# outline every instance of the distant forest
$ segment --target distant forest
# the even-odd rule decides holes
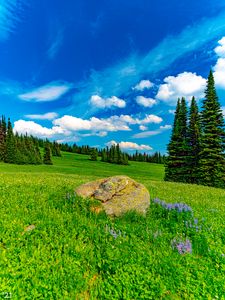
[[[87,145],[79,146],[75,144],[71,145],[67,143],[58,143],[55,141],[52,142],[47,139],[36,138],[35,136],[21,135],[14,133],[10,119],[6,120],[5,116],[2,116],[0,120],[0,161],[7,163],[18,164],[31,164],[35,165],[42,164],[46,164],[50,165],[53,164],[52,160],[52,156],[61,157],[61,151],[86,155],[90,155],[90,160],[96,160],[101,156],[101,161],[116,164],[129,165],[128,161],[146,162],[163,164],[165,161],[165,156],[157,152],[151,155],[144,153],[140,153],[137,151],[133,154],[128,154],[121,151],[119,144],[101,149],[94,148]]]

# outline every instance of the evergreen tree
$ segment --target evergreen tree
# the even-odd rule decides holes
[[[175,115],[173,127],[172,134],[170,142],[168,146],[168,156],[165,167],[165,180],[169,181],[186,182],[188,181],[188,176],[187,172],[188,168],[187,157],[188,152],[187,133],[187,109],[186,102],[183,97],[181,101],[178,99]]]
[[[8,119],[7,131],[6,138],[6,149],[5,162],[8,163],[16,163],[16,148],[15,139],[13,131],[12,126],[10,119]]]
[[[200,170],[200,184],[218,187],[225,187],[225,155],[224,157],[225,143],[224,120],[220,105],[216,92],[214,78],[211,70],[207,81],[207,85],[205,93],[205,98],[203,101],[203,105],[201,115],[202,134],[201,143],[200,162],[199,160]]]
[[[188,153],[187,157],[188,167],[187,173],[188,175],[188,182],[191,183],[198,183],[199,179],[199,164],[200,142],[201,133],[200,126],[200,118],[198,110],[198,107],[195,99],[193,96],[191,103],[189,115],[188,136]]]
[[[90,160],[93,161],[97,161],[98,156],[98,152],[96,148],[93,148],[91,151]]]
[[[2,118],[0,122],[0,161],[5,161],[6,151],[6,125],[5,118],[3,115]]]
[[[52,165],[53,164],[51,158],[51,152],[50,145],[48,141],[46,141],[44,149],[43,163],[48,165]]]
[[[107,154],[105,149],[103,149],[101,155],[101,161],[106,162],[107,162]]]

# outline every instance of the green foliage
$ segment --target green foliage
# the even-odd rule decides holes
[[[98,152],[96,148],[93,148],[91,151],[90,160],[93,161],[97,161],[98,157]]]
[[[45,142],[44,152],[43,159],[43,163],[47,165],[51,165],[53,164],[52,160],[51,156],[52,157],[50,145],[48,141]]]
[[[196,183],[211,186],[225,188],[225,140],[224,121],[222,112],[218,98],[216,93],[214,80],[212,70],[210,72],[207,83],[207,87],[205,93],[202,110],[199,117],[198,108],[195,100],[193,97],[190,109],[188,127],[187,124],[187,110],[184,98],[180,101],[178,100],[171,139],[168,148],[168,157],[166,161],[165,180],[170,181]]]
[[[189,115],[188,136],[187,140],[188,142],[188,152],[187,156],[188,168],[187,172],[188,174],[188,182],[193,183],[198,183],[200,174],[199,167],[199,157],[201,146],[201,141],[200,143],[201,135],[200,118],[198,110],[198,107],[195,99],[193,96],[191,103]]]
[[[188,166],[187,157],[188,153],[187,126],[187,109],[186,102],[183,97],[182,100],[178,99],[175,115],[171,138],[170,142],[168,146],[168,155],[165,166],[166,166],[165,175],[165,180],[168,181],[186,182],[188,175]]]
[[[51,169],[48,165],[33,166],[29,165],[19,166],[0,163],[0,205],[1,209],[0,232],[0,293],[10,292],[14,299],[155,299],[224,299],[225,292],[224,279],[224,263],[225,242],[224,229],[225,207],[221,205],[225,195],[225,191],[221,189],[159,181],[163,176],[163,166],[153,163],[149,169],[147,163],[131,162],[129,167],[120,165],[95,162],[90,162],[87,156],[68,153],[63,153],[63,158],[53,157],[54,164]],[[95,214],[92,208],[96,203],[75,197],[73,192],[75,187],[85,182],[106,176],[129,173],[134,178],[147,186],[153,199],[157,196],[167,202],[184,202],[193,208],[194,218],[198,218],[201,228],[199,232],[185,226],[185,215],[179,216],[171,212],[165,213],[152,204],[146,218],[131,212],[120,218],[110,219],[103,213]],[[185,236],[191,239],[193,246],[193,254],[180,255],[177,250],[172,248],[171,241],[175,238],[185,238]],[[29,231],[25,231],[29,225],[36,225]]]
[[[101,152],[101,161],[110,163],[115,164],[124,165],[128,165],[128,156],[126,153],[122,152],[119,146],[119,144],[115,145],[113,145],[109,148],[103,149]]]
[[[203,104],[201,115],[202,134],[201,143],[200,162],[199,160],[200,168],[200,184],[218,187],[225,187],[225,158],[224,154],[225,146],[225,140],[224,121],[222,112],[215,88],[215,84],[212,71],[210,72],[207,83],[207,87],[205,93],[205,98]]]

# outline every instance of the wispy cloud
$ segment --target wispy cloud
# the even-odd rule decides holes
[[[22,5],[26,2],[23,0],[1,0],[0,3],[0,40],[6,40],[12,32],[13,33],[16,29],[17,25],[21,20],[22,11],[21,9]]]
[[[61,97],[71,90],[73,84],[67,83],[56,82],[52,82],[48,84],[29,91],[25,93],[18,95],[18,98],[25,101],[38,102],[43,102],[54,101]]]
[[[132,136],[132,137],[136,139],[140,138],[144,138],[152,136],[158,135],[164,132],[165,131],[169,130],[173,127],[170,125],[163,125],[165,126],[160,126],[160,128],[156,130],[149,131],[145,131],[140,133],[138,133]]]
[[[123,61],[115,65],[100,71],[92,71],[91,77],[77,85],[81,90],[74,97],[75,103],[84,103],[84,100],[88,101],[93,94],[98,94],[100,90],[102,94],[109,97],[113,94],[119,97],[131,91],[134,86],[149,74],[153,77],[170,66],[173,63],[187,54],[195,50],[199,50],[207,45],[212,41],[223,36],[225,29],[225,10],[216,17],[202,20],[198,23],[188,27],[176,36],[170,36],[163,40],[158,46],[151,50],[144,56],[132,55]],[[83,107],[83,113],[87,110]]]
[[[62,28],[60,28],[57,33],[53,40],[52,39],[51,44],[47,52],[47,54],[49,58],[50,59],[54,59],[56,56],[59,50],[63,43],[64,35],[64,29]]]
[[[48,112],[50,113],[40,114],[31,114],[25,115],[26,118],[36,120],[53,120],[57,118],[58,116],[58,114],[54,112]]]

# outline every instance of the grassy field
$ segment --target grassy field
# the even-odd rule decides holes
[[[200,186],[163,182],[164,167],[160,165],[134,162],[127,166],[121,166],[89,161],[87,156],[64,153],[62,158],[54,158],[54,166],[20,166],[0,164],[0,285],[0,299],[55,299],[206,299],[225,299],[225,190],[204,187]],[[110,219],[103,213],[96,215],[91,208],[94,203],[76,198],[73,191],[80,184],[94,179],[121,174],[127,175],[145,184],[151,195],[151,208],[145,218],[132,213],[116,219]],[[155,197],[170,203],[182,202],[190,206],[194,216],[167,210],[152,202]],[[174,241],[184,242],[188,239],[192,243],[192,250],[180,255]]]

